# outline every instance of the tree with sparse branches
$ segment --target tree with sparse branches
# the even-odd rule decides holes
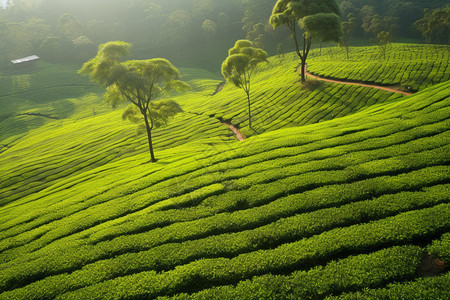
[[[274,7],[269,22],[275,29],[281,26],[286,26],[290,29],[295,45],[297,54],[301,61],[301,81],[305,82],[305,67],[307,59],[311,46],[312,40],[318,40],[322,42],[328,42],[333,41],[338,43],[341,38],[342,34],[339,16],[340,15],[339,8],[335,0],[278,0]],[[303,49],[300,48],[298,33],[299,30],[298,25],[303,32]]]
[[[152,130],[168,123],[169,118],[181,111],[180,106],[175,102],[171,100],[156,102],[152,101],[166,92],[173,90],[180,92],[189,88],[189,85],[179,80],[181,74],[167,59],[159,58],[144,60],[130,60],[122,62],[123,58],[129,56],[132,45],[121,41],[114,41],[100,45],[97,56],[85,63],[79,73],[90,77],[92,81],[96,82],[106,88],[106,98],[112,107],[117,107],[118,104],[124,101],[132,103],[126,108],[122,117],[136,123],[141,123],[140,128],[145,128],[147,133],[151,162],[156,162],[153,148],[152,137]]]
[[[247,96],[248,116],[249,125],[250,129],[254,130],[252,126],[250,93],[251,89],[251,77],[257,65],[263,62],[267,62],[268,54],[264,50],[254,47],[254,44],[248,40],[238,40],[233,48],[229,49],[228,56],[224,62],[223,62],[221,70],[224,77],[227,81],[232,83],[237,87],[243,89]]]
[[[347,20],[341,23],[343,35],[341,42],[341,45],[345,48],[346,54],[347,59],[349,59],[349,55],[350,39],[351,34],[355,28],[357,23],[357,20],[353,13],[349,13],[347,16]]]
[[[378,43],[379,48],[382,56],[383,56],[383,59],[385,59],[388,45],[392,42],[392,36],[390,32],[382,31],[377,35]]]

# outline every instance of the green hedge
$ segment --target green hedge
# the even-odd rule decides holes
[[[143,272],[103,282],[63,295],[62,298],[73,298],[78,299],[88,297],[92,299],[110,297],[135,297],[139,296],[152,297],[164,294],[172,294],[194,286],[205,286],[237,281],[270,272],[285,272],[301,266],[312,266],[325,261],[333,257],[368,251],[380,247],[415,241],[429,237],[437,233],[450,229],[450,204],[442,204],[434,207],[410,212],[365,224],[356,225],[345,228],[337,228],[312,237],[304,239],[269,250],[263,250],[242,254],[230,259],[221,258],[211,259],[202,259],[185,265],[181,265],[170,271],[159,273],[152,271]],[[182,248],[176,247],[170,252],[163,248],[159,253],[175,257],[182,257]],[[224,244],[212,243],[207,243],[208,247],[222,251]],[[147,258],[155,261],[159,265],[165,262],[151,255]],[[115,267],[127,268],[127,264],[117,263]],[[106,268],[104,272],[109,273],[111,268]],[[48,289],[48,285],[43,286],[44,291]],[[197,249],[197,245],[191,249]]]
[[[315,267],[307,271],[297,271],[288,276],[284,275],[269,275],[257,276],[250,280],[241,281],[235,286],[226,286],[211,288],[190,295],[186,294],[177,295],[169,298],[178,300],[187,299],[288,299],[322,299],[328,295],[341,293],[345,291],[378,286],[394,280],[399,280],[412,277],[421,259],[422,251],[418,246],[403,246],[390,248],[369,254],[348,257],[337,261],[330,262],[324,266]],[[157,299],[167,299],[170,297],[161,297]]]
[[[435,240],[427,249],[430,254],[445,261],[447,264],[450,263],[450,233],[446,233],[442,235],[442,236],[439,240]]]
[[[446,300],[450,298],[450,272],[441,276],[420,278],[414,281],[402,283],[392,284],[388,285],[386,288],[376,289],[366,289],[361,292],[354,293],[333,297],[325,298],[328,299],[368,299],[388,299],[399,300],[408,299],[427,300],[431,299],[442,300]]]

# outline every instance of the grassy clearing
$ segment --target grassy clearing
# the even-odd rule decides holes
[[[120,111],[70,123],[46,125],[2,155],[2,172],[18,171],[2,184],[2,194],[9,198],[0,210],[0,299],[32,299],[53,298],[66,299],[137,298],[217,299],[222,298],[257,299],[267,297],[306,298],[339,296],[352,298],[355,292],[362,295],[406,295],[415,289],[421,289],[427,280],[419,278],[416,272],[425,251],[446,259],[450,225],[449,180],[449,100],[450,82],[428,88],[413,96],[372,105],[362,111],[326,122],[272,131],[241,142],[231,142],[230,132],[215,119],[185,112],[159,133],[160,161],[155,164],[142,164],[146,157],[144,141],[137,143],[132,134],[133,125],[118,122]],[[216,83],[212,78],[194,91],[198,96]],[[449,273],[429,279],[436,286],[442,286]],[[347,91],[336,85],[329,93],[346,95]],[[199,100],[184,106],[193,108],[201,105]],[[45,167],[49,159],[54,159],[55,167]],[[186,144],[187,134],[192,142]]]

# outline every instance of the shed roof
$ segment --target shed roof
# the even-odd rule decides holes
[[[31,55],[33,56],[30,56],[14,60],[10,61],[14,64],[19,64],[25,62],[33,61],[39,59],[39,57],[35,55]]]

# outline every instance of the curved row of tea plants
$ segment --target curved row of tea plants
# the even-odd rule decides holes
[[[0,183],[1,204],[16,200],[46,188],[61,179],[69,175],[75,175],[115,161],[141,153],[148,153],[148,146],[145,135],[136,135],[136,125],[121,120],[121,111],[112,113],[99,115],[73,122],[72,119],[51,123],[34,131],[32,135],[22,139],[12,148],[0,155],[1,160],[0,171],[5,175]],[[178,146],[184,144],[188,141],[205,140],[205,144],[211,138],[224,142],[236,139],[231,132],[217,120],[208,117],[186,113],[180,113],[167,127],[156,130],[154,134],[154,141],[157,151]],[[18,161],[17,157],[22,157]]]
[[[389,298],[408,299],[446,299],[450,291],[448,287],[449,274],[436,277],[419,279],[416,283],[408,281],[400,284],[389,284],[387,289],[373,291],[368,288],[382,285],[391,280],[397,281],[414,277],[417,268],[423,254],[419,246],[396,246],[372,253],[353,256],[336,261],[332,261],[324,266],[319,266],[306,271],[296,271],[288,275],[268,275],[256,276],[251,280],[242,281],[235,286],[223,286],[207,289],[191,295],[185,294],[179,294],[169,299],[271,299],[312,299],[316,298],[327,299],[385,299]],[[363,293],[326,297],[333,294],[338,294],[345,290],[355,290],[364,289]],[[161,297],[157,299],[166,299],[169,297]]]
[[[405,90],[409,89],[413,91],[422,90],[427,87],[439,83],[444,82],[450,79],[450,46],[446,45],[426,45],[404,44],[392,44],[389,48],[385,59],[380,58],[377,47],[352,47],[351,52],[350,59],[345,59],[342,54],[337,59],[336,54],[332,55],[328,54],[318,56],[317,52],[313,52],[308,64],[308,70],[315,75],[331,78],[335,78],[344,80],[377,83],[381,85],[397,85],[402,86]]]
[[[413,285],[423,253],[428,252],[445,259],[450,227],[449,180],[449,141],[450,83],[445,83],[395,102],[379,104],[353,115],[316,124],[265,133],[242,142],[229,143],[205,149],[206,142],[191,143],[160,152],[162,159],[156,164],[142,164],[145,153],[124,158],[76,175],[68,174],[43,190],[28,194],[0,208],[0,299],[85,298],[125,298],[142,297],[217,298],[247,294],[257,296],[259,290],[275,297],[288,293],[294,297],[329,296],[380,288],[392,289],[390,284]],[[83,151],[90,154],[95,148],[68,147],[64,150],[67,157]],[[59,144],[61,138],[56,134],[47,142]],[[328,280],[337,272],[341,275],[339,282]],[[17,155],[28,150],[16,148]]]
[[[304,88],[300,83],[296,68],[298,61],[289,55],[281,64],[276,57],[269,58],[269,65],[259,67],[257,72],[252,78],[252,118],[255,130],[259,133],[290,127],[316,123],[333,119],[351,114],[376,104],[393,101],[403,95],[364,87],[325,83],[320,83],[312,89]],[[198,113],[228,121],[237,126],[248,136],[254,135],[253,131],[248,128],[248,112],[244,92],[227,83],[219,93],[212,95],[219,81],[209,81],[210,85],[204,87],[209,89],[209,93],[202,94],[197,91],[189,92],[174,98],[180,103],[186,111]]]

